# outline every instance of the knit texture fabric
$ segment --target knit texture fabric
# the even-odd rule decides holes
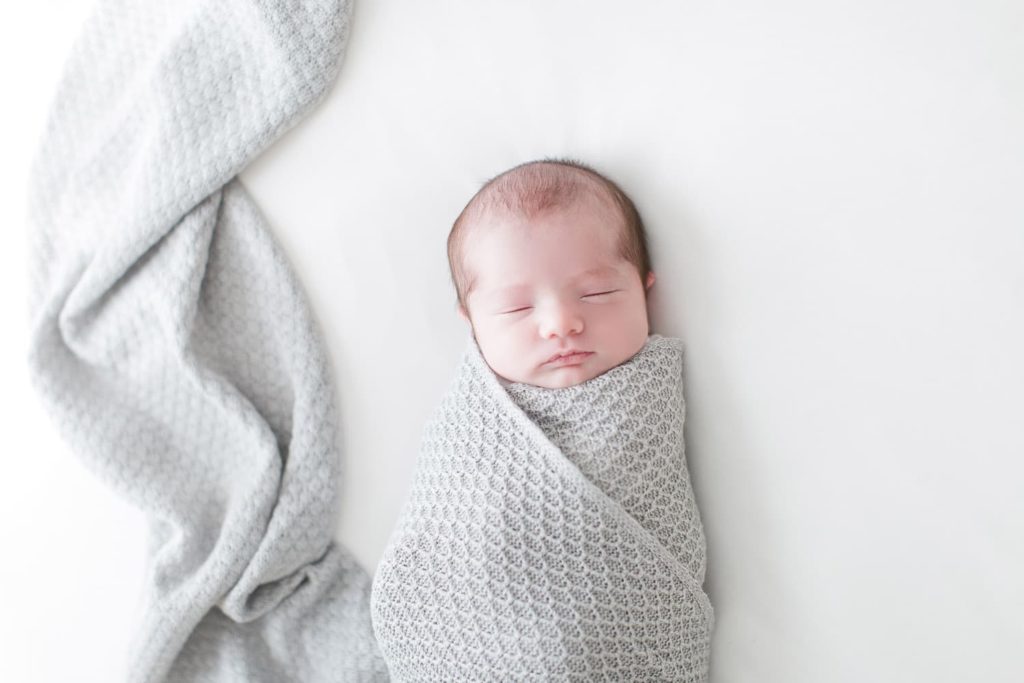
[[[130,663],[130,681],[298,682],[388,680],[386,668],[373,638],[369,610],[370,579],[349,553],[332,542],[339,471],[335,400],[323,343],[297,280],[236,174],[325,95],[336,74],[348,32],[349,8],[346,0],[105,0],[94,10],[69,58],[35,165],[30,196],[32,259],[30,371],[34,385],[64,438],[94,473],[146,513],[151,529],[151,550],[142,609]]]
[[[425,429],[410,494],[374,578],[371,607],[374,630],[395,681],[577,681],[707,681],[714,615],[702,586],[705,572],[705,540],[685,461],[683,434],[682,341],[654,334],[633,358],[597,377],[569,388],[549,389],[516,383],[502,387],[472,337],[452,384]]]

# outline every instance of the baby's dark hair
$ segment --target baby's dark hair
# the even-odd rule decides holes
[[[459,304],[468,308],[467,299],[475,284],[476,274],[467,269],[464,262],[464,247],[474,226],[485,212],[497,209],[530,219],[550,209],[569,206],[587,194],[607,203],[610,209],[619,213],[622,219],[619,246],[620,255],[635,266],[643,283],[650,270],[646,233],[640,216],[631,199],[612,181],[589,166],[575,160],[560,158],[547,158],[518,165],[488,180],[470,200],[455,221],[448,237],[447,248],[451,276]]]

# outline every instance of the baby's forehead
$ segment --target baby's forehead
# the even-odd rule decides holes
[[[470,233],[485,232],[498,226],[515,226],[527,231],[543,222],[553,214],[582,211],[601,217],[601,224],[611,230],[617,232],[624,228],[624,218],[621,210],[612,197],[603,192],[583,192],[544,203],[511,204],[506,201],[481,201],[467,221]]]
[[[617,197],[606,181],[581,168],[543,162],[524,165],[495,178],[482,188],[469,203],[457,222],[460,235],[458,251],[460,265],[467,281],[467,295],[476,289],[479,274],[474,262],[483,252],[488,260],[493,260],[508,244],[507,239],[519,240],[516,251],[523,253],[521,238],[530,236],[533,229],[552,213],[581,210],[591,215],[583,220],[593,225],[595,233],[578,239],[597,240],[608,246],[610,259],[621,255],[624,242],[627,238],[627,218]]]
[[[488,273],[485,283],[477,282],[477,286],[470,290],[467,296],[484,302],[527,293],[543,282],[548,281],[545,276],[534,277],[527,273],[508,273],[500,274]],[[584,286],[590,284],[618,282],[627,277],[626,272],[630,264],[625,260],[615,263],[604,261],[597,261],[579,266],[576,270],[566,271],[558,280],[569,286]]]
[[[492,207],[473,218],[462,246],[462,261],[464,266],[472,268],[474,261],[484,255],[492,260],[513,253],[534,253],[540,251],[565,248],[568,239],[581,243],[602,245],[606,257],[613,260],[620,255],[625,231],[625,226],[620,212],[610,208],[593,199],[589,199],[550,207],[530,215],[508,210],[504,207]],[[567,227],[553,228],[548,219],[552,214],[577,209],[583,206],[594,209],[589,217],[559,223]],[[559,237],[557,247],[550,240],[536,238],[549,229],[565,230],[569,226],[580,227],[586,225],[586,229],[576,230]]]
[[[475,284],[482,275],[492,284],[506,271],[520,272],[525,264],[545,262],[550,263],[552,259],[563,261],[567,250],[577,255],[572,260],[579,270],[592,274],[604,267],[606,271],[615,269],[624,258],[619,238],[620,230],[613,225],[595,226],[584,231],[562,232],[565,228],[556,228],[559,236],[552,239],[538,238],[539,231],[547,230],[549,226],[522,224],[499,226],[491,225],[481,225],[481,230],[466,242],[462,254],[462,265]],[[592,253],[592,258],[581,264],[584,253]]]

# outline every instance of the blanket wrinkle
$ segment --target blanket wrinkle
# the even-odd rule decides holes
[[[369,611],[370,578],[348,551],[332,542],[339,472],[335,399],[321,334],[299,283],[262,216],[235,176],[254,158],[323,98],[335,77],[348,34],[350,3],[346,0],[194,0],[178,4],[149,0],[100,0],[68,58],[33,169],[29,199],[31,263],[29,368],[33,384],[60,433],[87,468],[146,514],[151,532],[141,614],[128,665],[129,681],[388,681],[387,669],[372,634]]]

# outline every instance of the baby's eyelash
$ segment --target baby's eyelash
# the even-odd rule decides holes
[[[531,306],[527,306],[507,311],[503,311],[499,314],[506,315],[511,314],[527,310],[533,307]],[[597,296],[614,293],[621,290],[611,290],[584,295],[582,298]]]

